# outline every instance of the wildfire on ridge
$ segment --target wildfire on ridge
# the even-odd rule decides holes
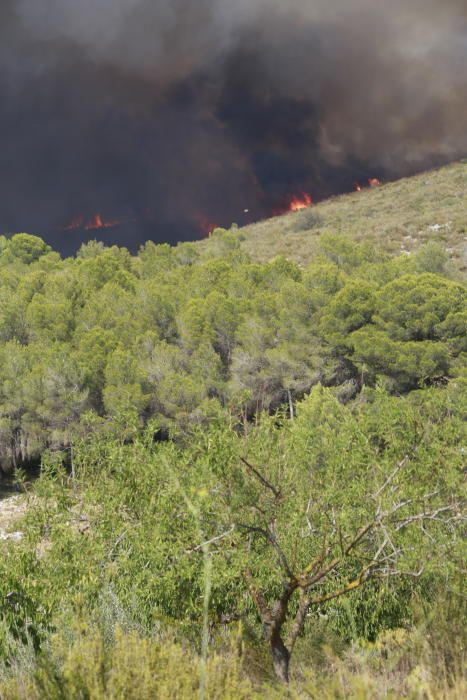
[[[102,214],[96,213],[91,218],[81,215],[62,228],[64,231],[81,229],[88,231],[108,229],[127,223],[136,221],[136,219],[128,219],[124,220],[112,219],[105,219]],[[272,215],[279,216],[291,212],[297,212],[308,208],[313,205],[313,200],[310,194],[303,191],[295,194],[288,195],[285,200],[285,205],[278,209],[273,210]],[[210,219],[199,213],[193,217],[200,231],[209,237],[219,225]],[[373,188],[378,187],[382,184],[380,180],[376,178],[368,178],[368,187]],[[357,192],[361,192],[366,187],[359,182],[355,182],[354,187]],[[244,213],[248,213],[250,209],[244,209]],[[150,215],[150,210],[146,210],[145,213]]]
[[[285,200],[285,204],[280,208],[274,209],[272,213],[275,216],[280,216],[290,212],[294,212],[302,210],[310,207],[313,203],[312,197],[308,193],[302,192],[303,193],[288,195]]]
[[[293,195],[290,200],[288,206],[288,211],[297,211],[305,209],[312,205],[313,201],[311,197],[308,193],[302,193],[299,195]]]
[[[109,221],[104,220],[100,214],[96,214],[92,219],[85,224],[85,230],[92,230],[105,228],[109,228],[113,227],[117,225],[122,222],[117,220]]]
[[[368,185],[370,188],[374,188],[378,187],[382,185],[381,181],[377,178],[369,178],[368,181]],[[359,183],[360,182],[355,182],[355,189],[358,193],[359,192],[363,191],[364,187],[365,186]]]
[[[72,230],[83,229],[87,231],[112,228],[126,222],[135,220],[119,221],[121,220],[106,220],[99,212],[89,219],[82,215],[71,221],[67,226],[63,227],[63,230]]]

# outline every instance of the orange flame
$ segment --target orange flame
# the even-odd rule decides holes
[[[363,189],[363,187],[359,184],[361,183],[356,182],[355,185],[355,189],[357,192],[361,192]]]
[[[273,216],[280,216],[290,212],[294,212],[302,210],[310,207],[313,203],[312,197],[308,193],[302,192],[303,193],[288,195],[285,199],[285,206],[273,210]]]
[[[313,204],[313,201],[311,197],[308,193],[302,193],[299,195],[293,195],[290,200],[288,206],[288,211],[292,212],[302,210],[307,208]]]
[[[99,212],[89,219],[85,218],[85,216],[81,215],[73,220],[67,225],[62,228],[62,230],[72,230],[83,229],[88,231],[111,228],[124,223],[134,222],[136,219],[129,219],[124,221],[118,220],[106,220]]]
[[[382,184],[380,180],[376,178],[370,178],[368,181],[369,186],[373,188],[376,187],[380,186]]]
[[[122,222],[116,220],[110,221],[106,221],[103,219],[101,214],[96,214],[93,218],[84,225],[85,230],[94,230],[114,227]]]

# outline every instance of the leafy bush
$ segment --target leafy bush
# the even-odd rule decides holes
[[[294,218],[292,231],[295,232],[306,231],[323,226],[323,219],[311,206],[301,211],[296,213]]]
[[[170,640],[145,639],[134,633],[125,633],[117,629],[113,640],[107,644],[99,632],[81,624],[71,638],[61,635],[55,635],[49,647],[41,657],[37,668],[28,676],[11,679],[1,689],[3,700],[41,700],[45,698],[52,700],[87,698],[94,700],[120,700],[124,698],[137,698],[141,700],[165,699],[182,700],[194,700],[200,697],[200,688],[203,683],[203,696],[206,700],[218,698],[235,700],[250,699],[253,695],[253,687],[241,672],[241,661],[235,653],[212,656],[204,668],[199,657],[182,646]]]
[[[201,251],[187,243],[174,248],[147,243],[134,258],[124,249],[90,243],[82,248],[75,259],[60,260],[40,239],[21,234],[6,242],[0,253],[0,361],[0,466],[5,470],[38,461],[44,448],[70,447],[73,437],[86,429],[82,418],[90,409],[103,418],[135,414],[141,425],[154,418],[164,431],[180,432],[207,419],[213,405],[238,406],[238,419],[249,419],[262,410],[274,411],[283,404],[293,414],[295,405],[318,381],[334,387],[343,400],[359,391],[363,383],[373,385],[383,377],[394,391],[407,391],[433,381],[445,381],[460,371],[465,351],[465,287],[439,274],[423,272],[427,268],[443,271],[431,258],[440,258],[433,246],[421,251],[416,259],[392,258],[367,244],[357,244],[330,232],[321,235],[318,258],[305,269],[281,256],[264,265],[253,264],[239,247],[238,235],[218,228]]]

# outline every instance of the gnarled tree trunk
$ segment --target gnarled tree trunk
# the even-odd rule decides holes
[[[284,683],[289,683],[289,675],[290,653],[283,641],[279,632],[274,631],[269,640],[272,656],[274,671],[279,680]]]

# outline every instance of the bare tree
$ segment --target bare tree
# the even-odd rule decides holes
[[[281,580],[280,594],[271,602],[248,566],[245,570],[245,579],[263,625],[265,637],[270,646],[275,673],[281,681],[288,683],[290,660],[296,643],[303,630],[308,613],[314,608],[359,589],[372,579],[399,576],[419,577],[423,572],[423,564],[415,570],[405,569],[403,563],[406,544],[399,535],[416,526],[425,534],[427,523],[436,523],[448,527],[464,519],[459,502],[454,501],[430,507],[439,495],[436,491],[424,494],[416,500],[409,498],[393,499],[399,489],[391,488],[396,478],[411,459],[408,453],[369,497],[372,503],[372,516],[351,534],[343,532],[337,511],[328,512],[328,527],[317,531],[312,524],[312,509],[321,507],[309,500],[304,515],[304,537],[320,538],[320,553],[304,567],[297,569],[292,566],[276,535],[276,510],[282,506],[283,494],[259,470],[243,457],[242,461],[249,473],[273,499],[268,514],[269,522],[264,522],[264,513],[257,509],[258,523],[238,523],[239,529],[250,536],[261,538],[273,552]],[[386,500],[393,501],[390,507],[383,507]],[[391,490],[391,498],[386,498]]]

